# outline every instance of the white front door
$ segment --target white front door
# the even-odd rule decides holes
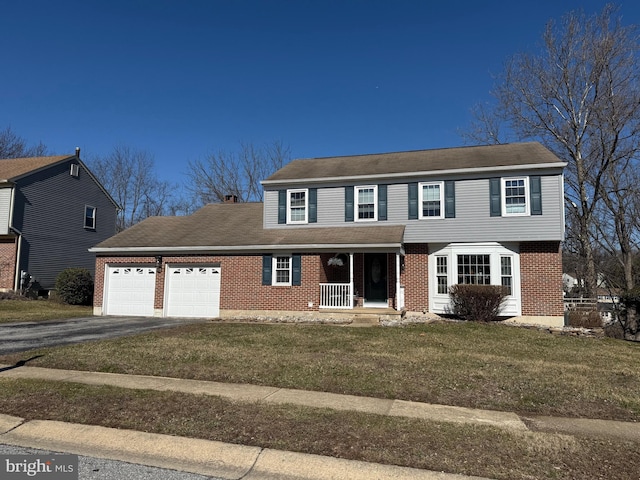
[[[154,316],[154,298],[156,275],[156,268],[145,266],[109,266],[107,270],[104,292],[105,315]]]
[[[221,270],[218,266],[167,266],[166,289],[166,317],[183,317],[214,318],[219,317]]]

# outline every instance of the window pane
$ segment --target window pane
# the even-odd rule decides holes
[[[524,179],[514,179],[512,180],[505,180],[505,205],[506,213],[526,213],[526,200]]]
[[[509,295],[513,294],[512,293],[512,268],[511,257],[506,257],[501,257],[501,285],[506,288]]]
[[[436,184],[437,185],[423,185],[422,190],[423,195],[422,200],[422,213],[423,217],[437,217],[441,216],[440,197],[440,185]]]
[[[458,284],[472,284],[489,285],[491,281],[490,268],[490,255],[458,255]]]
[[[439,294],[448,294],[448,273],[447,262],[448,258],[445,256],[436,257],[437,290]]]
[[[290,257],[275,257],[275,284],[286,284],[290,283]]]
[[[295,222],[304,222],[306,219],[306,191],[297,191],[295,192],[290,192],[290,221]]]
[[[375,219],[375,193],[374,188],[358,188],[358,219]]]

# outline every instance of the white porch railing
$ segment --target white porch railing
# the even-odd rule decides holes
[[[352,309],[353,307],[351,288],[350,284],[338,283],[320,283],[320,308],[345,309]]]

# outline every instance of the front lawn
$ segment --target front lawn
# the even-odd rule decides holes
[[[0,363],[10,364],[38,355],[42,356],[27,364],[31,366],[151,375],[293,388],[516,412],[523,415],[544,415],[640,421],[640,345],[616,340],[555,336],[539,331],[497,324],[445,323],[395,328],[351,328],[315,325],[270,325],[207,323],[99,342],[26,352],[0,357]]]
[[[60,320],[59,319],[93,316],[93,311],[91,306],[74,306],[48,300],[0,300],[0,324],[7,323],[29,321]]]

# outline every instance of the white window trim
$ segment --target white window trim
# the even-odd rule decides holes
[[[448,257],[447,265],[448,269],[448,287],[457,284],[458,266],[458,254],[464,254],[486,254],[490,255],[490,265],[491,285],[502,285],[501,264],[501,257],[511,257],[512,279],[512,293],[507,297],[503,309],[503,314],[517,316],[521,315],[522,298],[520,277],[521,271],[519,249],[518,244],[503,244],[492,242],[484,243],[462,243],[431,245],[428,264],[429,287],[429,312],[443,314],[450,303],[449,294],[439,294],[437,286],[437,257],[444,256]]]
[[[419,190],[418,195],[418,211],[419,219],[423,219],[427,220],[434,219],[443,219],[445,214],[444,209],[445,211],[444,186],[444,181],[436,181],[432,182],[420,182],[418,186]],[[423,216],[423,197],[424,199],[423,190],[423,186],[430,186],[433,185],[439,185],[440,199],[439,198],[440,205],[440,216]]]
[[[84,228],[90,230],[95,230],[96,226],[97,208],[93,206],[89,205],[85,205],[84,210],[84,218],[83,220]],[[93,216],[92,217],[92,225],[87,225],[87,209],[92,209]]]
[[[287,192],[287,224],[308,224],[309,202],[309,189],[288,189]],[[298,193],[302,191],[305,195],[304,220],[297,220],[295,221],[291,219],[291,195],[294,193]]]
[[[530,216],[530,207],[529,184],[529,176],[522,176],[518,177],[501,177],[501,200],[502,216]],[[525,207],[525,212],[519,213],[507,213],[506,196],[506,182],[515,180],[523,180],[524,187]]]
[[[377,221],[378,215],[378,189],[377,185],[362,185],[354,187],[354,222],[368,222]],[[373,189],[374,218],[359,219],[359,191],[365,189]]]
[[[292,265],[292,255],[288,254],[281,254],[272,256],[272,286],[292,286],[292,276],[293,272]],[[288,258],[289,262],[289,282],[277,282],[277,258]]]

